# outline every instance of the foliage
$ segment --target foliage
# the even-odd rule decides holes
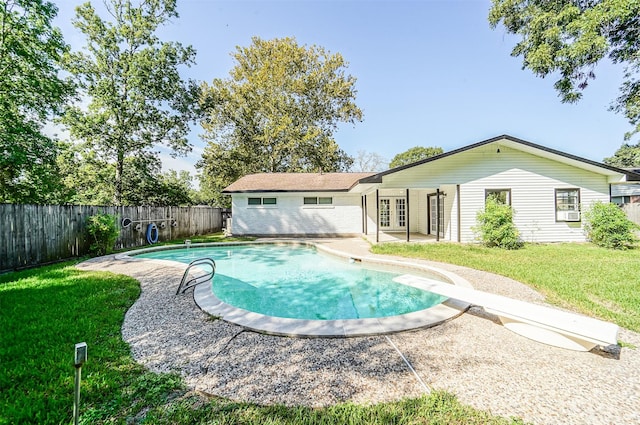
[[[460,244],[441,242],[432,244],[384,244],[371,247],[374,253],[425,259],[459,265],[502,275],[531,286],[546,295],[547,301],[583,314],[614,322],[622,327],[640,332],[640,278],[640,263],[636,250],[611,250],[591,244],[565,243],[543,244],[526,244],[522,250],[498,250],[475,244]]]
[[[215,398],[207,399],[202,395],[193,394],[166,408],[156,409],[148,413],[147,417],[152,424],[174,424],[179,423],[269,425],[308,425],[331,424],[365,425],[400,424],[466,424],[473,425],[524,424],[522,420],[514,418],[507,419],[494,416],[461,404],[454,395],[441,391],[434,391],[422,397],[372,405],[358,405],[350,403],[343,403],[321,408],[314,408],[301,406],[289,407],[281,405],[261,406]]]
[[[640,168],[640,144],[633,145],[625,143],[616,151],[612,157],[604,158],[604,163],[610,165],[623,168]]]
[[[66,189],[65,203],[84,205],[110,205],[113,201],[113,182],[115,174],[115,166],[102,159],[96,152],[71,143],[62,143],[57,160],[57,165],[60,171],[62,183]]]
[[[426,147],[416,146],[394,156],[389,165],[390,168],[394,168],[409,164],[414,163],[421,160],[438,155],[443,153],[442,148],[438,147]]]
[[[631,221],[620,207],[612,203],[605,203],[598,201],[591,206],[584,214],[584,229],[588,239],[595,244],[604,248],[617,249],[626,249],[634,246],[638,239],[633,231],[640,229],[640,227]]]
[[[4,330],[0,335],[0,363],[4,367],[0,379],[0,423],[30,423],[49,424],[70,423],[73,391],[73,343],[84,341],[88,346],[88,359],[82,370],[81,423],[102,424],[124,423],[183,424],[205,423],[246,424],[328,424],[341,423],[364,424],[412,423],[506,424],[523,423],[517,420],[503,419],[461,404],[453,395],[439,391],[423,397],[373,405],[340,404],[324,408],[262,406],[217,398],[207,398],[194,392],[186,393],[182,379],[176,375],[150,373],[132,359],[128,345],[122,339],[121,328],[125,313],[141,292],[135,279],[109,273],[79,271],[68,263],[0,275],[0,328]]]
[[[112,251],[115,243],[120,234],[120,230],[117,223],[117,216],[108,214],[97,214],[89,217],[88,216],[87,229],[91,242],[90,247],[90,251],[96,255],[104,255]]]
[[[513,222],[514,211],[510,205],[500,202],[493,196],[487,197],[484,210],[478,212],[476,216],[478,226],[473,229],[477,232],[480,241],[487,247],[497,247],[507,249],[517,249],[522,247],[523,243],[519,236],[519,232]]]
[[[387,167],[387,162],[380,154],[373,152],[368,152],[364,150],[358,150],[356,157],[354,159],[353,166],[351,167],[351,171],[358,172],[377,172],[384,171]]]
[[[332,135],[340,122],[354,123],[362,119],[362,112],[355,104],[355,78],[345,73],[346,63],[340,54],[332,54],[317,46],[301,46],[292,38],[264,40],[254,36],[250,47],[238,47],[233,56],[235,63],[228,79],[214,79],[210,85],[203,85],[202,105],[208,114],[202,124],[204,131],[203,137],[208,143],[199,164],[201,186],[213,202],[223,205],[229,203],[219,194],[222,189],[245,174],[263,172],[294,172],[343,171],[350,168],[352,160],[335,142]]]
[[[640,80],[637,75],[640,68],[640,2],[627,0],[565,0],[543,1],[515,0],[494,0],[489,17],[490,25],[495,28],[501,21],[509,33],[518,34],[521,38],[512,51],[512,56],[522,56],[524,68],[528,68],[536,75],[542,77],[559,74],[555,87],[564,102],[577,102],[590,81],[595,78],[594,67],[606,56],[614,63],[625,64],[624,80],[620,88],[620,95],[611,106],[612,110],[624,114],[635,129],[625,135],[627,139],[640,130]]]
[[[59,30],[51,25],[58,9],[54,3],[42,0],[0,0],[0,202],[40,203],[56,202],[59,189],[55,164],[57,149],[56,142],[43,133],[43,126],[51,118],[59,113],[61,107],[74,90],[69,80],[61,79],[58,75],[60,59],[68,49]]]
[[[181,206],[195,204],[194,191],[192,187],[192,176],[186,171],[177,172],[172,170],[162,174],[160,161],[155,155],[144,152],[138,155],[129,157],[125,159],[123,170],[122,197],[121,205],[157,205],[161,206],[172,205]],[[114,187],[112,183],[115,179],[116,169],[115,165],[100,158],[97,153],[85,147],[66,144],[58,158],[58,165],[63,175],[62,181],[66,190],[66,202],[74,204],[107,205],[113,203],[114,193]]]
[[[124,199],[126,162],[132,158],[137,161],[156,159],[156,154],[150,150],[157,145],[167,145],[175,155],[186,153],[191,149],[185,137],[189,130],[189,123],[198,117],[197,99],[200,91],[195,81],[182,81],[177,66],[194,64],[195,50],[175,42],[161,42],[156,34],[157,29],[177,16],[175,0],[147,0],[134,7],[129,0],[110,0],[106,6],[114,22],[104,21],[89,3],[79,6],[74,24],[87,38],[87,46],[83,51],[67,55],[66,68],[76,79],[82,90],[82,94],[90,99],[88,107],[84,109],[77,105],[68,108],[63,119],[74,139],[85,141],[87,147],[95,152],[100,160],[115,166],[115,175],[112,183],[114,204],[121,205]]]

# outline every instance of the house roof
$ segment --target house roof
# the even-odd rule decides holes
[[[573,155],[553,149],[539,145],[507,135],[502,135],[431,157],[412,163],[381,172],[362,179],[359,183],[381,183],[383,176],[427,163],[431,162],[489,144],[497,142],[520,150],[567,163],[579,167],[597,171],[607,174],[622,174],[626,175],[628,181],[640,181],[640,173],[615,167]]]
[[[376,173],[368,172],[366,173],[262,173],[245,175],[224,189],[223,193],[279,192],[299,192],[348,191],[357,184],[361,179],[369,177]]]

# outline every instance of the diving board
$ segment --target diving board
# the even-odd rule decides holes
[[[477,290],[439,282],[431,279],[410,275],[403,275],[393,279],[397,282],[411,286],[464,302],[482,307],[489,313],[498,316],[504,326],[514,332],[533,340],[558,347],[580,351],[588,351],[597,346],[607,346],[617,344],[618,325],[585,316],[559,310]]]

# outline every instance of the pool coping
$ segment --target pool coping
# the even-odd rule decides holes
[[[212,292],[209,285],[200,284],[194,287],[193,296],[195,302],[201,310],[213,316],[256,332],[273,335],[296,337],[351,337],[381,335],[434,326],[458,316],[469,308],[469,304],[457,300],[449,299],[431,308],[401,315],[378,318],[327,320],[314,320],[283,318],[260,314],[233,306],[222,301]],[[190,244],[192,247],[255,245],[292,245],[309,246],[330,255],[365,265],[380,266],[389,266],[396,268],[409,269],[407,271],[435,273],[455,285],[472,288],[471,284],[465,279],[451,272],[435,267],[400,260],[380,258],[373,254],[364,256],[351,254],[325,246],[321,243],[306,240],[288,241],[265,241],[215,242],[211,243]],[[178,267],[186,270],[186,264],[168,260],[134,258],[139,253],[185,248],[185,245],[165,245],[165,246],[146,248],[116,255],[115,260],[132,261],[152,261],[164,266]]]

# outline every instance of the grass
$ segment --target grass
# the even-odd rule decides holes
[[[252,241],[256,239],[253,237],[237,237],[231,236],[227,237],[222,233],[214,233],[216,234],[203,235],[199,235],[188,238],[189,240],[190,239],[192,243],[206,243],[225,242],[248,241]],[[166,242],[166,244],[184,244],[184,241],[186,238],[182,239],[178,239]]]
[[[88,345],[88,360],[82,369],[81,422],[85,424],[254,424],[258,425],[287,424],[520,424],[521,420],[496,417],[460,404],[453,395],[438,391],[424,397],[368,406],[347,403],[320,409],[246,404],[186,391],[181,377],[170,374],[156,374],[147,371],[133,360],[128,346],[121,338],[121,328],[125,312],[140,295],[139,283],[128,277],[109,273],[78,271],[72,261],[33,269],[0,275],[0,412],[0,424],[32,423],[37,424],[69,424],[72,419],[73,387],[74,374],[73,355],[75,343],[85,341]]]
[[[543,293],[551,303],[615,323],[625,328],[640,332],[640,250],[614,250],[602,248],[589,244],[566,243],[562,244],[527,244],[524,248],[517,250],[505,250],[474,245],[448,243],[426,244],[407,244],[389,243],[375,246],[371,249],[374,253],[419,258],[465,266],[506,276],[527,284]]]

